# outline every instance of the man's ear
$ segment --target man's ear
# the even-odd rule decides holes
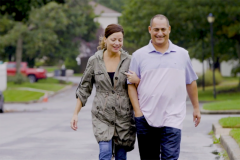
[[[169,33],[171,33],[171,26],[169,26]]]
[[[151,32],[151,26],[148,26],[148,30],[150,34]]]

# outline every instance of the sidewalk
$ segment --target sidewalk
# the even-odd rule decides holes
[[[79,128],[77,132],[72,131],[70,127],[70,122],[76,103],[75,95],[76,85],[70,89],[60,93],[53,97],[46,103],[20,104],[7,104],[4,106],[8,109],[16,109],[18,112],[3,114],[0,118],[1,123],[0,127],[6,130],[1,130],[0,149],[1,150],[0,159],[6,159],[17,160],[21,159],[28,160],[50,160],[54,159],[63,160],[69,159],[76,160],[97,160],[98,158],[99,149],[92,130],[91,113],[91,109],[95,92],[95,88],[92,94],[88,99],[88,101],[85,107],[83,107],[79,115],[78,124]],[[216,122],[221,118],[229,115],[202,115],[202,120],[199,126],[195,128],[192,119],[192,107],[188,101],[187,110],[187,114],[183,125],[181,146],[181,150],[179,160],[213,160],[219,157],[212,153],[217,153],[223,151],[218,145],[214,145],[212,138],[208,133],[210,132],[212,128],[211,124]],[[137,141],[136,141],[134,150],[128,153],[128,160],[140,160],[139,155]],[[45,153],[40,155],[39,151]],[[219,160],[223,160],[220,157]]]

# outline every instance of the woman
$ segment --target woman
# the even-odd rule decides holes
[[[114,152],[116,160],[126,160],[126,152],[133,150],[135,141],[136,131],[133,116],[133,110],[127,91],[127,85],[126,81],[127,75],[130,79],[137,79],[139,82],[139,78],[134,74],[125,75],[125,72],[128,72],[131,57],[127,52],[122,49],[124,32],[122,26],[115,24],[110,24],[105,30],[105,36],[100,41],[100,45],[97,52],[89,58],[87,66],[76,92],[77,103],[71,123],[71,126],[73,130],[77,129],[78,114],[80,110],[85,104],[92,91],[93,83],[95,83],[96,89],[96,94],[93,102],[92,111],[92,120],[94,135],[99,144],[100,151],[99,156],[99,160],[111,160],[112,152]],[[130,81],[134,84],[134,80]]]

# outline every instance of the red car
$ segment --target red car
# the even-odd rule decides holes
[[[29,79],[31,83],[33,83],[37,81],[39,79],[45,79],[47,74],[46,70],[45,69],[37,68],[29,68],[27,67],[27,63],[25,62],[21,62],[21,72],[22,74],[27,76]],[[7,75],[10,76],[14,76],[16,73],[16,62],[8,62],[7,67]]]

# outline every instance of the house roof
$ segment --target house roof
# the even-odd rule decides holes
[[[121,13],[118,12],[104,6],[93,1],[89,2],[89,4],[93,7],[94,11],[94,12],[96,15],[107,16],[114,16],[118,17],[121,16]]]

